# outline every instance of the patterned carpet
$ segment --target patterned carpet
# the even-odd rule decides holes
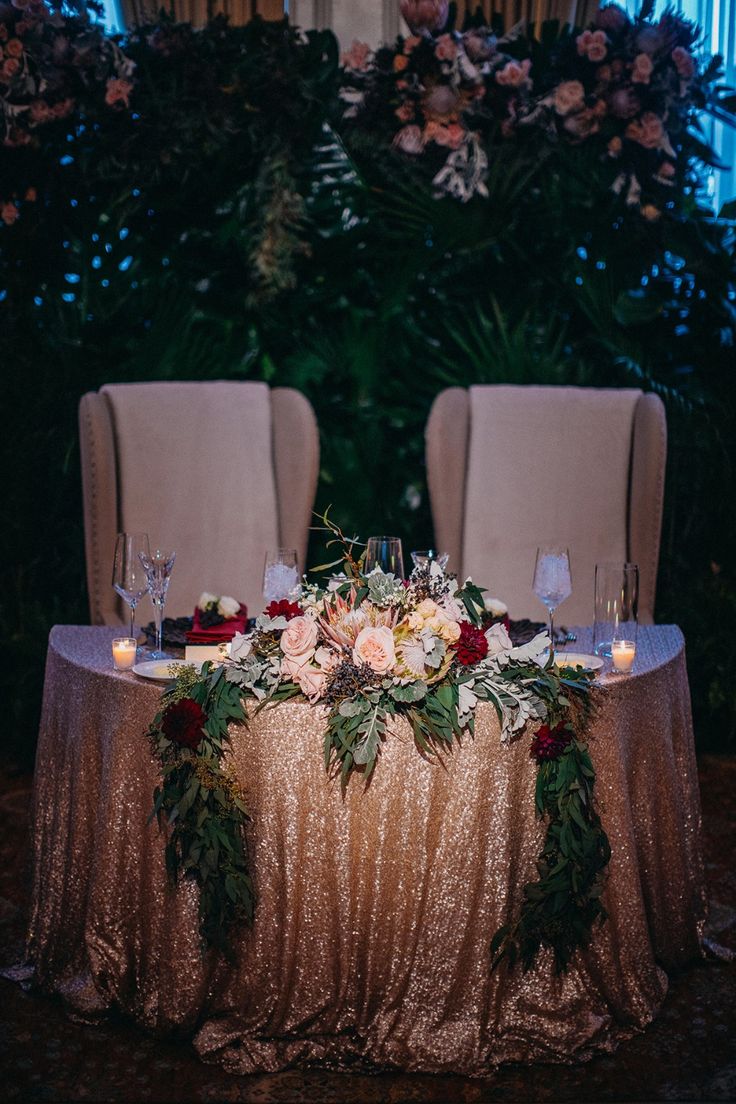
[[[160,1104],[237,1101],[252,1104],[283,1104],[355,1102],[359,1104],[517,1102],[731,1101],[736,1100],[736,963],[712,960],[674,977],[662,1013],[648,1031],[621,1047],[618,1052],[575,1067],[505,1067],[488,1080],[391,1074],[346,1075],[316,1069],[240,1079],[199,1061],[186,1042],[161,1042],[129,1023],[109,1021],[99,1028],[71,1021],[58,1001],[25,991],[0,979],[0,1100],[24,1102],[156,1102]],[[707,868],[711,905],[710,938],[736,952],[736,757],[704,757],[700,763]],[[9,965],[22,957],[27,884],[27,818],[31,786],[30,776],[0,773],[0,965]]]

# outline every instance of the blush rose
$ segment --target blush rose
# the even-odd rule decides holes
[[[353,649],[353,659],[356,664],[366,663],[375,673],[384,674],[392,667],[396,659],[394,640],[392,630],[386,626],[378,626],[362,628],[355,641]]]

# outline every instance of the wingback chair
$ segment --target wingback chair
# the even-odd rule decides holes
[[[487,385],[444,390],[435,399],[426,428],[427,475],[437,548],[450,554],[449,566],[462,577],[469,576],[509,605],[511,618],[543,619],[544,608],[531,591],[537,546],[547,543],[569,547],[573,590],[557,615],[566,624],[590,624],[594,616],[594,570],[596,562],[636,562],[640,570],[639,617],[645,624],[653,621],[662,514],[666,452],[665,407],[656,395],[635,390],[529,386]]]
[[[166,607],[166,616],[190,616],[202,590],[229,595],[247,603],[251,616],[262,607],[262,577],[266,550],[282,547],[295,548],[303,570],[319,463],[318,431],[312,407],[303,395],[290,388],[270,388],[261,382],[156,382],[108,385],[82,396],[79,410],[87,579],[92,624],[118,624],[123,613],[110,583],[116,532],[148,532],[152,544],[177,552]]]

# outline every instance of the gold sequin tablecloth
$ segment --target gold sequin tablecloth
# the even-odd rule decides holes
[[[389,735],[369,788],[354,778],[343,800],[338,782],[326,778],[322,757],[323,711],[300,703],[285,703],[232,731],[232,756],[252,814],[250,850],[258,901],[254,927],[238,933],[236,964],[199,952],[195,888],[170,889],[166,884],[163,839],[148,819],[158,770],[144,733],[156,709],[161,686],[111,669],[111,628],[58,627],[51,632],[34,795],[34,883],[28,947],[37,983],[88,1016],[119,1008],[150,1029],[192,1037],[199,1054],[239,1072],[272,1071],[310,1061],[480,1075],[501,1061],[576,1061],[615,1044],[651,1021],[667,992],[666,970],[698,957],[705,911],[698,794],[683,638],[675,626],[642,628],[634,676],[605,676],[594,693],[597,706],[590,736],[600,807],[613,852],[604,900],[611,916],[564,977],[556,977],[546,955],[532,972],[489,971],[489,941],[496,928],[518,914],[523,883],[533,877],[544,828],[534,815],[535,770],[527,737],[503,748],[494,709],[480,705],[475,733],[437,763],[420,757],[403,722]],[[576,649],[590,650],[589,633],[581,629]]]

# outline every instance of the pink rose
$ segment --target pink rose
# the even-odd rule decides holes
[[[309,663],[308,659],[302,663],[297,660],[285,657],[281,660],[280,669],[281,676],[292,681],[297,682],[297,677],[301,669]]]
[[[645,53],[640,53],[635,58],[631,77],[634,83],[648,84],[653,70],[653,63],[649,55]]]
[[[396,135],[394,139],[394,145],[403,152],[408,154],[417,155],[421,153],[423,148],[423,142],[421,129],[415,125],[409,125],[403,127]]]
[[[105,99],[105,103],[109,106],[114,106],[119,103],[127,107],[129,106],[129,98],[133,88],[132,83],[128,80],[117,78],[111,78],[107,80]]]
[[[625,11],[616,4],[609,4],[600,9],[595,17],[595,25],[605,30],[616,32],[621,30],[628,24],[628,17]]]
[[[366,663],[375,673],[384,674],[392,667],[396,659],[394,641],[392,630],[386,626],[377,626],[363,628],[355,640],[353,651],[353,659],[356,664]]]
[[[467,55],[470,60],[474,62],[486,60],[492,56],[496,49],[495,40],[476,30],[473,30],[463,33],[463,44]]]
[[[645,112],[639,120],[634,120],[626,127],[625,136],[648,149],[654,149],[660,146],[664,138],[664,127],[661,118],[653,112]]]
[[[368,69],[370,59],[372,52],[371,47],[366,43],[354,39],[349,50],[342,55],[342,63],[344,67],[357,71],[364,71]]]
[[[4,61],[1,72],[3,76],[9,80],[19,72],[21,67],[20,62],[15,58],[10,57]]]
[[[31,122],[34,124],[44,123],[53,117],[51,110],[45,100],[33,100],[30,106],[30,112]]]
[[[401,122],[406,123],[410,121],[414,116],[414,108],[412,104],[408,102],[405,102],[396,109],[395,114],[396,116]]]
[[[331,648],[324,646],[319,646],[314,653],[314,661],[324,673],[328,673],[334,670],[341,662],[340,657],[336,651]]]
[[[316,623],[313,619],[303,616],[298,616],[290,620],[280,639],[280,646],[286,657],[300,665],[309,661],[314,653],[318,638],[318,631]]]
[[[500,70],[496,72],[495,79],[499,84],[516,88],[530,84],[529,73],[531,67],[531,63],[530,59],[526,59],[521,62],[510,61]]]
[[[420,32],[424,30],[431,32],[441,30],[447,21],[449,5],[448,0],[401,0],[400,7],[402,16],[413,33]]]
[[[690,80],[694,76],[695,70],[695,65],[693,57],[685,48],[678,46],[672,52],[672,59],[679,76],[684,80]]]
[[[584,88],[580,81],[566,81],[558,85],[554,92],[554,106],[558,114],[565,115],[584,106]]]
[[[452,36],[448,34],[443,34],[437,41],[435,49],[435,54],[438,59],[451,61],[455,59],[457,55],[457,46]]]
[[[307,664],[300,667],[294,676],[294,680],[300,688],[303,694],[313,703],[323,696],[325,691],[327,680],[326,674],[320,669]]]
[[[17,207],[13,202],[5,201],[0,206],[0,217],[7,227],[11,225],[19,218],[19,212]]]
[[[403,51],[404,54],[409,55],[422,41],[422,37],[415,35],[413,35],[406,38],[404,42]]]
[[[576,38],[576,44],[578,52],[581,56],[585,56],[592,62],[600,62],[605,58],[607,51],[607,39],[604,31],[601,30],[591,31],[586,30]]]
[[[20,58],[23,53],[23,46],[18,38],[13,38],[8,41],[4,47],[5,51],[9,57]]]

